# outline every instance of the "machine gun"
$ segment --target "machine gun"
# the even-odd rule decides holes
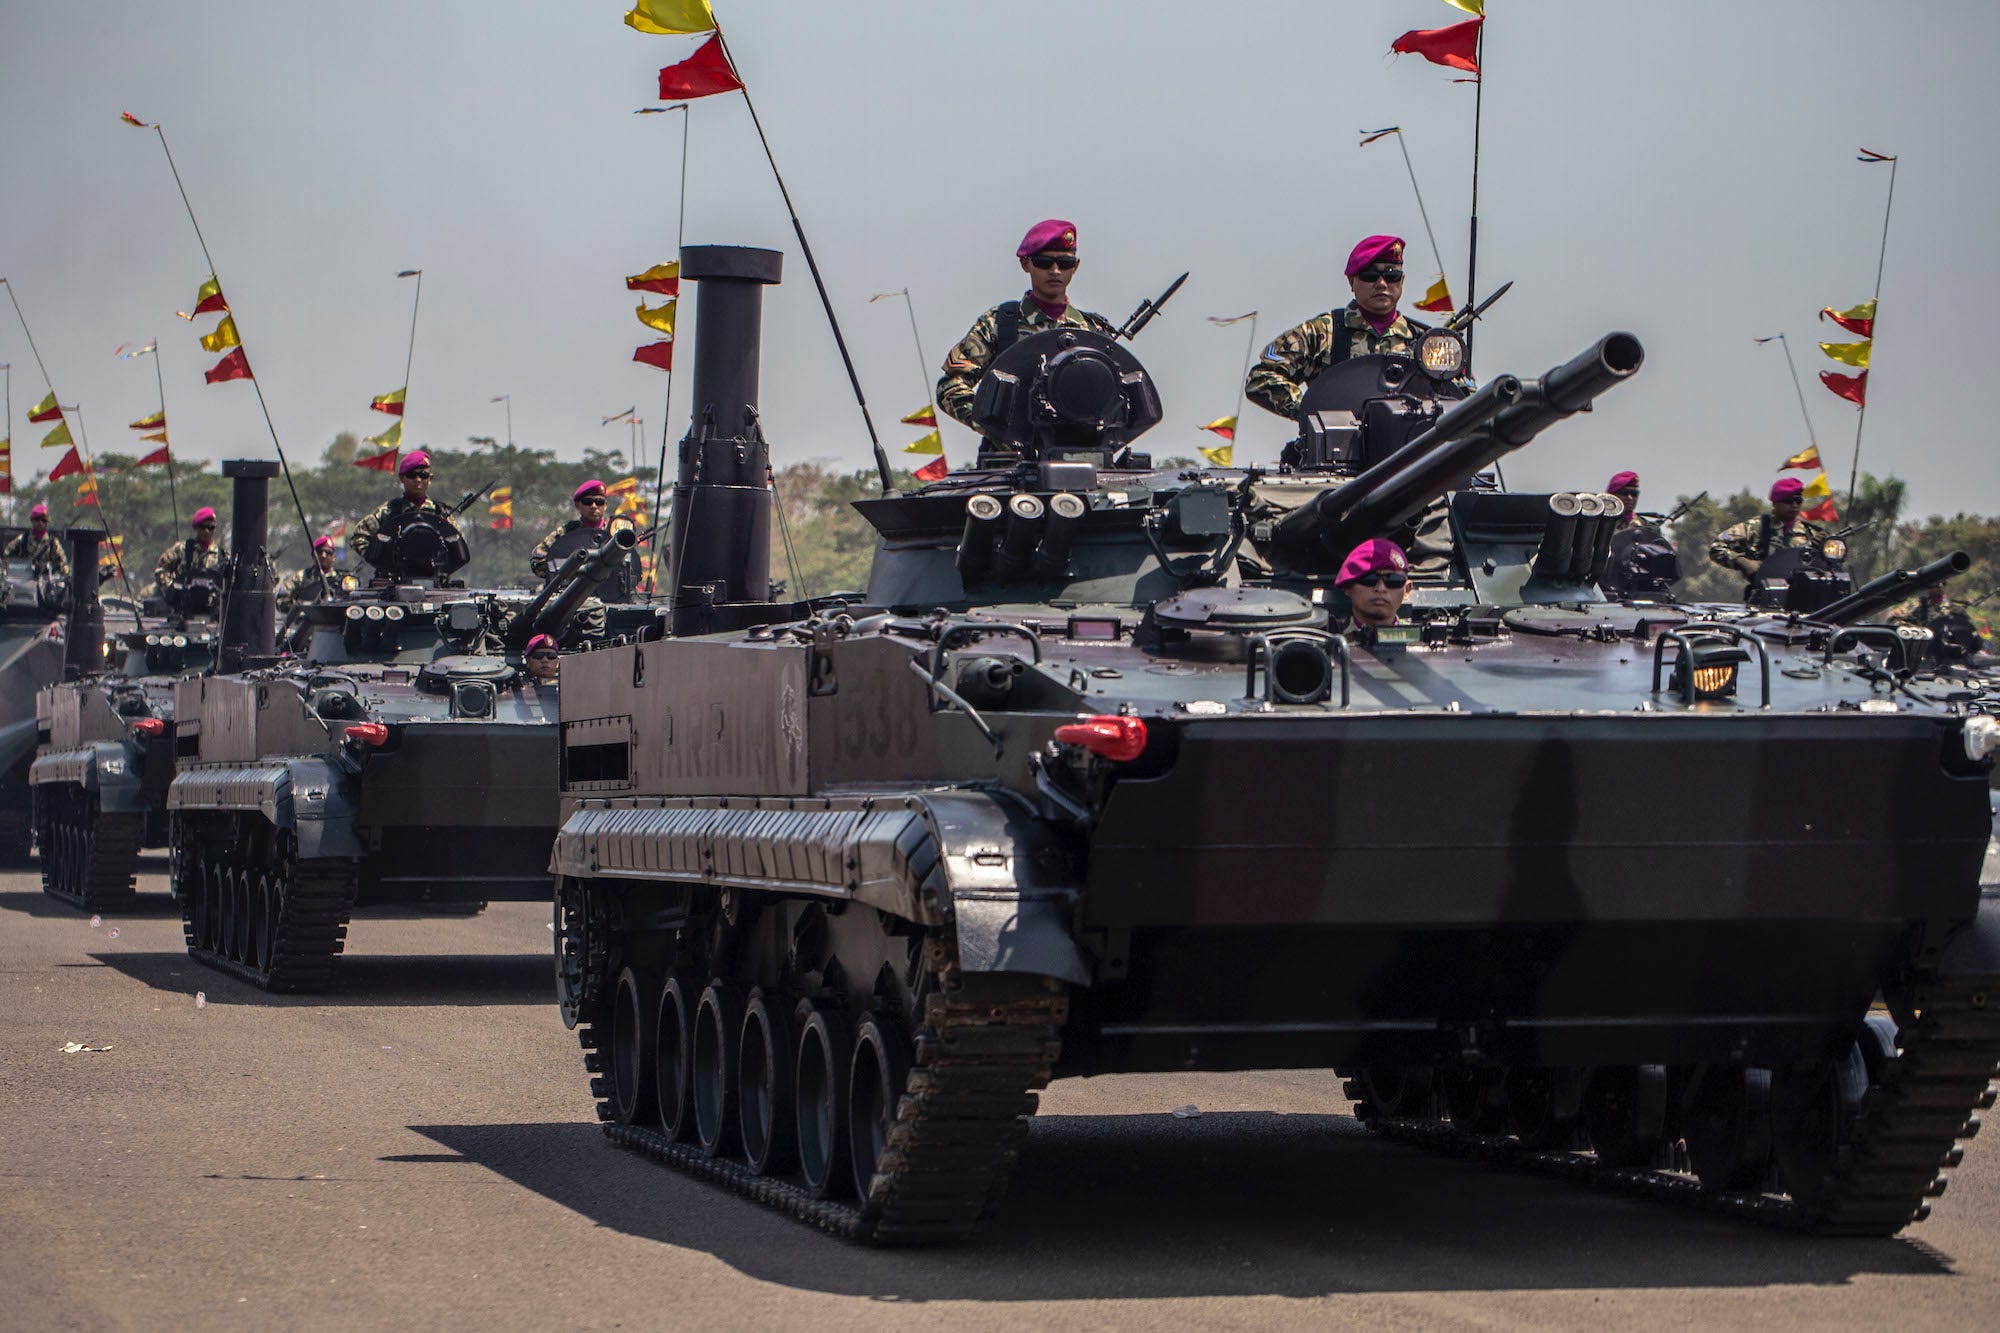
[[[1504,455],[1523,446],[1555,422],[1586,408],[1598,395],[1631,376],[1643,362],[1643,348],[1634,335],[1614,332],[1536,381],[1501,374],[1442,413],[1428,429],[1351,480],[1292,510],[1276,523],[1271,534],[1274,551],[1296,570],[1330,572],[1358,541],[1390,531]]]
[[[1114,335],[1118,340],[1131,341],[1162,308],[1188,279],[1190,273],[1184,272],[1173,281],[1158,298],[1143,300]]]
[[[1962,551],[1954,551],[1913,570],[1897,569],[1878,577],[1845,597],[1827,604],[1809,613],[1809,618],[1820,623],[1839,626],[1852,624],[1968,570],[1971,565],[1970,557]]]
[[[463,499],[446,512],[448,518],[455,519],[492,490],[499,479],[493,479],[474,491],[467,493]]]
[[[546,634],[556,639],[583,602],[611,577],[643,539],[653,536],[654,529],[642,534],[629,527],[612,531],[610,539],[601,545],[573,551],[510,627],[506,636],[509,647],[519,652],[535,635]]]
[[[445,578],[471,561],[469,547],[453,520],[483,494],[485,489],[471,493],[455,508],[440,515],[413,508],[402,509],[369,538],[362,557],[377,570],[378,581],[399,582],[409,578]]]

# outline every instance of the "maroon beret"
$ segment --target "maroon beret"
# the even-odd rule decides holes
[[[1353,248],[1347,261],[1345,275],[1352,277],[1379,257],[1393,264],[1401,263],[1405,243],[1403,238],[1391,235],[1379,234],[1366,237]]]
[[[1633,471],[1626,470],[1615,473],[1605,487],[1606,491],[1614,494],[1627,489],[1638,489],[1640,482],[1639,475]]]
[[[217,518],[216,512],[212,507],[204,506],[197,509],[191,517],[190,522],[191,526],[197,526],[205,522],[214,522]]]
[[[1769,493],[1770,499],[1774,502],[1789,500],[1801,500],[1804,487],[1798,479],[1790,477],[1782,477],[1773,483]]]
[[[1076,247],[1076,230],[1073,223],[1062,219],[1047,219],[1037,223],[1028,230],[1017,249],[1017,257],[1026,257],[1046,251],[1074,251]]]
[[[1408,558],[1400,546],[1388,539],[1376,538],[1359,543],[1347,556],[1338,571],[1335,581],[1337,586],[1345,585],[1366,574],[1378,572],[1407,572],[1409,565]]]
[[[422,450],[416,450],[405,456],[398,465],[397,470],[399,476],[406,475],[419,467],[427,467],[431,465],[431,460],[428,454]]]
[[[588,496],[603,496],[606,492],[605,484],[600,479],[591,479],[584,482],[577,487],[573,494],[573,502],[581,500]]]

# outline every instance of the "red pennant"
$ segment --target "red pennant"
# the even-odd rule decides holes
[[[1860,406],[1865,405],[1866,387],[1868,372],[1864,370],[1858,374],[1850,376],[1828,371],[1820,371],[1820,378],[1827,388],[1835,394]]]
[[[669,339],[642,346],[636,349],[632,359],[636,362],[644,363],[665,371],[671,371],[672,364],[673,341]]]
[[[191,314],[197,315],[230,310],[225,298],[218,288],[216,292],[202,299],[196,306]]]
[[[370,405],[371,409],[385,414],[400,417],[404,415],[405,403],[401,401],[392,401],[385,395],[373,399]]]
[[[74,507],[99,506],[99,502],[96,492],[93,490],[89,492],[80,492],[74,502]]]
[[[27,420],[32,423],[42,423],[50,421],[59,421],[63,419],[62,409],[58,406],[52,405],[48,410],[39,412],[31,411],[28,415]]]
[[[48,481],[53,482],[69,475],[81,475],[85,471],[75,447],[71,447],[49,474]]]
[[[950,471],[947,459],[941,456],[913,472],[912,475],[915,479],[926,482],[938,481],[946,477]]]
[[[639,291],[671,296],[678,295],[680,280],[676,278],[645,280],[635,277],[628,277],[625,282],[628,290]]]
[[[253,378],[244,349],[239,347],[226,355],[213,367],[205,373],[204,377],[207,383],[214,384],[232,380]]]
[[[171,461],[168,447],[163,446],[158,449],[137,460],[135,466],[162,465],[169,465]]]
[[[679,101],[738,90],[744,87],[728,60],[718,34],[701,45],[688,59],[659,70],[659,96],[661,101]]]
[[[1391,52],[1417,54],[1433,63],[1478,74],[1477,51],[1483,18],[1475,18],[1442,28],[1430,30],[1414,30],[1404,33],[1392,43]]]
[[[1451,298],[1447,295],[1434,302],[1426,301],[1420,301],[1416,303],[1416,309],[1436,313],[1452,313],[1454,309]]]
[[[491,519],[489,526],[492,530],[501,531],[511,530],[513,526],[513,519],[508,516],[501,516]]]
[[[1830,320],[1845,330],[1863,338],[1872,338],[1873,319],[1852,319],[1834,311],[1830,307],[1822,310],[1819,317],[1823,320]]]
[[[359,468],[384,472],[393,472],[397,466],[399,454],[397,450],[391,449],[379,455],[353,459],[353,465]]]
[[[1838,522],[1838,515],[1833,498],[1830,496],[1818,504],[1804,511],[1802,515],[1805,519],[1815,522],[1828,523]]]

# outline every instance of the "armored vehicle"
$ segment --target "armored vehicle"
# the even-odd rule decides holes
[[[188,948],[195,959],[272,990],[303,991],[328,986],[356,905],[407,904],[442,913],[476,912],[488,901],[543,897],[557,802],[547,778],[555,763],[557,688],[530,680],[519,654],[534,633],[558,635],[637,534],[627,532],[620,543],[571,557],[538,597],[467,590],[445,576],[385,583],[305,606],[306,644],[298,658],[275,659],[269,569],[240,567],[229,593],[230,622],[243,636],[225,648],[241,662],[175,683],[176,772],[166,794],[175,890],[181,901]],[[430,524],[403,525],[415,549],[384,554],[384,565],[405,580],[416,567],[436,571],[447,543]],[[236,550],[263,550],[262,504],[238,501]],[[264,481],[239,474],[238,488]],[[650,616],[643,606],[619,614]]]
[[[558,993],[613,1139],[833,1231],[877,1244],[952,1241],[996,1205],[1046,1079],[1123,1071],[1329,1068],[1348,1074],[1359,1115],[1386,1133],[1549,1160],[1804,1228],[1883,1235],[1911,1220],[1958,1149],[2000,1049],[2000,916],[1980,899],[1994,720],[1906,691],[1872,627],[1800,620],[1773,638],[1691,609],[1608,602],[1596,586],[1618,510],[1591,493],[1509,494],[1483,470],[1639,370],[1639,341],[1614,333],[1535,381],[1502,374],[1467,394],[1457,340],[1337,364],[1306,396],[1300,435],[1283,470],[1157,472],[1134,444],[1162,414],[1155,386],[1128,347],[1080,329],[1024,337],[993,362],[974,399],[996,466],[856,504],[880,535],[865,606],[769,603],[756,339],[760,285],[779,278],[771,252],[690,246],[681,273],[699,289],[693,428],[680,447],[670,635],[585,652],[566,667],[556,876]],[[1351,629],[1337,571],[1355,544],[1390,534],[1410,547],[1414,583],[1395,623]]]
[[[36,747],[35,697],[39,690],[60,675],[63,656],[61,620],[68,601],[68,581],[38,573],[26,560],[0,558],[0,866],[25,864],[33,839],[28,778]],[[16,527],[0,527],[0,550],[27,530]]]
[[[63,679],[40,690],[35,699],[37,751],[28,775],[43,887],[46,893],[87,912],[127,908],[134,899],[137,862],[142,848],[166,845],[165,793],[173,772],[173,680],[215,666],[220,630],[213,618],[193,617],[106,625],[99,594],[98,530],[80,529],[69,533],[74,574],[66,633]]]

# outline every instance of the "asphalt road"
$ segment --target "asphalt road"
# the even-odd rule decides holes
[[[961,1249],[915,1253],[862,1251],[609,1146],[591,1119],[579,1054],[550,1001],[547,909],[515,904],[452,922],[378,913],[355,922],[338,995],[272,999],[188,961],[156,860],[140,882],[155,904],[97,925],[42,896],[32,874],[0,874],[0,1324],[10,1328],[857,1328],[1369,1326],[1373,1328],[1711,1326],[1988,1328],[2000,1323],[2000,1140],[1975,1141],[1933,1219],[1890,1241],[1812,1241],[1444,1159],[1374,1140],[1353,1121],[1330,1074],[1135,1076],[1057,1083],[1046,1095],[1004,1215]]]

